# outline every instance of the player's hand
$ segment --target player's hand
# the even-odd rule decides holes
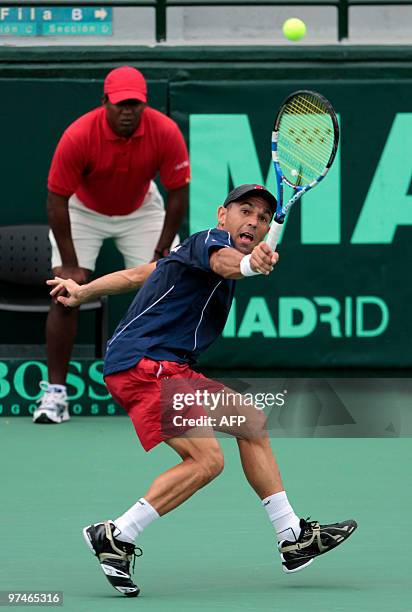
[[[69,279],[79,284],[80,285],[86,283],[88,280],[88,275],[87,271],[80,267],[76,266],[61,266],[53,269],[54,274],[62,279]],[[67,297],[69,295],[63,286],[53,294],[53,299],[54,303],[58,303],[58,297],[63,296]]]
[[[88,275],[87,271],[83,268],[76,266],[62,266],[53,268],[53,272],[55,273],[56,277],[58,276],[63,279],[70,279],[74,281],[80,285],[86,283],[88,280]]]
[[[255,271],[263,274],[267,275],[271,273],[279,258],[279,254],[277,252],[273,252],[269,245],[265,242],[261,242],[254,248],[251,254],[250,263],[251,268]]]
[[[65,279],[57,276],[53,279],[47,280],[46,283],[54,288],[49,292],[55,303],[60,303],[66,307],[71,307],[73,308],[78,306],[85,301],[81,299],[80,290],[81,289],[80,285],[71,279]]]

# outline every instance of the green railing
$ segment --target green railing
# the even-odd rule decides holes
[[[167,8],[174,7],[219,6],[331,6],[337,7],[338,25],[338,41],[348,39],[349,19],[349,6],[412,5],[412,0],[101,0],[94,2],[86,0],[9,0],[5,2],[0,2],[0,7],[25,7],[72,6],[76,7],[87,6],[134,7],[153,7],[155,11],[156,42],[164,42],[167,38]]]

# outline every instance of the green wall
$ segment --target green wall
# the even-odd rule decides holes
[[[327,367],[331,366],[410,367],[412,360],[409,350],[412,324],[408,315],[411,291],[408,279],[411,259],[409,246],[412,220],[410,144],[412,140],[411,49],[396,47],[390,48],[256,49],[159,49],[98,49],[0,50],[0,71],[3,196],[1,223],[44,222],[47,172],[54,146],[68,123],[99,103],[104,75],[116,65],[132,64],[141,69],[148,79],[151,105],[171,115],[179,123],[190,145],[192,168],[190,231],[196,231],[214,224],[215,210],[232,184],[257,180],[274,189],[274,178],[270,163],[270,135],[276,109],[287,94],[298,88],[318,89],[331,100],[339,115],[342,133],[340,150],[331,174],[292,211],[280,249],[281,262],[271,279],[256,278],[239,283],[236,302],[223,337],[204,357],[203,364],[225,363],[229,367]],[[20,323],[17,338],[15,316],[2,314],[1,344],[43,342],[43,321]],[[109,243],[99,259],[98,273],[120,267],[123,261]],[[129,296],[111,298],[110,325],[112,330],[128,303]],[[90,342],[90,317],[83,317],[79,341]]]
[[[0,70],[0,90],[1,94],[0,117],[0,132],[2,136],[1,168],[3,192],[2,196],[1,225],[25,223],[47,223],[46,203],[48,170],[56,144],[66,126],[82,114],[101,104],[103,79],[63,78],[6,78]],[[24,321],[21,316],[0,312],[1,322],[0,343],[28,344],[43,343],[45,316],[35,315]],[[123,268],[123,260],[110,240],[104,246],[98,261],[97,274]],[[152,105],[163,112],[167,112],[167,81],[161,80],[148,80]],[[127,296],[114,296],[110,304],[110,328],[113,329],[122,313],[127,307],[132,296]],[[84,312],[80,320],[79,342],[92,343],[94,339],[93,314]]]

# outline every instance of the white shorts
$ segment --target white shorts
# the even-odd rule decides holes
[[[80,267],[94,271],[96,261],[104,240],[108,238],[113,238],[118,249],[124,258],[126,268],[131,268],[150,261],[153,256],[163,226],[165,214],[163,199],[155,183],[151,182],[150,187],[140,208],[128,215],[110,216],[100,214],[88,208],[74,195],[69,200],[69,211],[71,226],[72,238]],[[59,251],[53,234],[50,230],[49,236],[52,248],[52,268],[58,267],[62,265]],[[178,245],[178,237],[176,237],[172,246]]]

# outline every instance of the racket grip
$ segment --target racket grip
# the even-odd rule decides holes
[[[266,239],[266,243],[270,246],[274,252],[279,241],[281,233],[282,233],[283,223],[279,223],[273,220],[268,234]]]

